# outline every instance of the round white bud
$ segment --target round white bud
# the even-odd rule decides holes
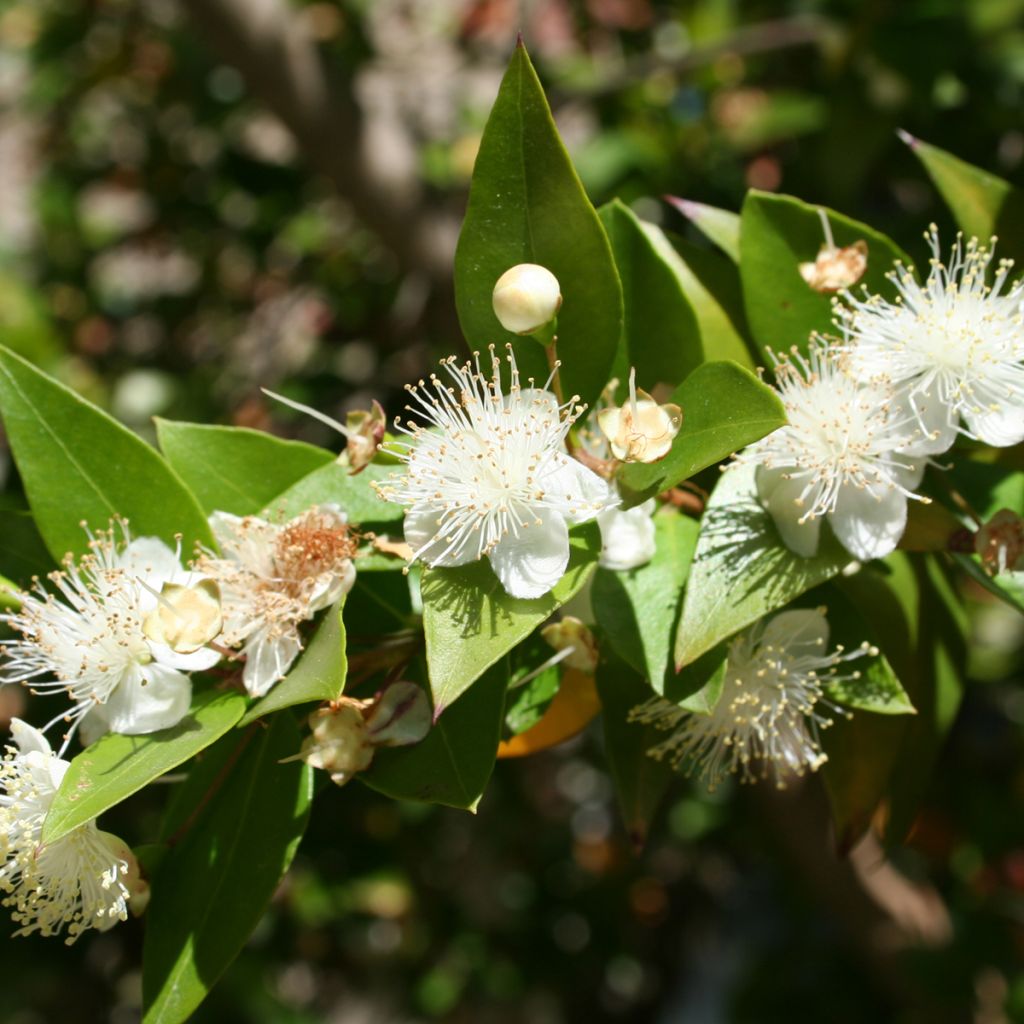
[[[546,268],[535,264],[524,263],[514,266],[501,275],[494,288],[492,298],[494,312],[503,327],[510,332],[521,335],[530,334],[552,321],[560,308],[562,300],[558,279]]]

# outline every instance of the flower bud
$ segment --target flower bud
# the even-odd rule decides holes
[[[500,323],[506,330],[519,335],[531,334],[552,321],[558,312],[562,299],[558,280],[549,270],[540,265],[525,263],[514,266],[501,275],[494,288],[492,298],[494,312]]]
[[[158,604],[146,618],[143,624],[143,632],[152,642],[166,645],[178,654],[190,654],[200,649],[220,634],[223,622],[219,587],[213,580],[205,579],[192,586],[165,583],[159,596]]]
[[[303,742],[300,752],[301,758],[312,767],[327,771],[335,784],[344,785],[353,775],[369,766],[373,758],[373,748],[363,714],[363,702],[342,697],[331,706],[317,710],[307,719],[312,733]]]
[[[568,667],[590,674],[594,673],[598,662],[598,647],[592,632],[580,619],[570,616],[565,617],[544,627],[541,631],[542,637],[556,652],[571,648],[573,652],[564,659],[564,664]]]
[[[999,575],[1007,571],[1024,571],[1024,518],[1005,508],[996,512],[980,529],[974,537],[975,550],[979,556],[984,567],[991,575]]]
[[[351,475],[361,472],[371,462],[384,438],[387,424],[385,411],[378,401],[372,400],[371,410],[348,411],[346,418],[346,451]]]
[[[666,457],[681,427],[683,415],[679,406],[672,404],[659,405],[649,394],[635,387],[635,367],[630,373],[630,399],[622,408],[611,407],[600,410],[597,415],[598,426],[608,441],[613,455],[624,462],[654,463]]]
[[[367,730],[374,745],[394,747],[414,744],[423,739],[429,731],[431,723],[431,709],[425,691],[414,683],[406,681],[398,681],[388,686],[379,696],[366,715]]]

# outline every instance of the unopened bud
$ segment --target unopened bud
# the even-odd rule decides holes
[[[598,662],[598,646],[592,632],[580,619],[570,616],[565,617],[544,627],[541,631],[542,638],[557,652],[572,648],[572,652],[563,661],[566,666],[593,675]]]
[[[825,240],[814,262],[803,262],[799,264],[799,272],[809,287],[818,292],[835,292],[854,285],[866,273],[868,250],[866,241],[858,240],[851,246],[840,248],[835,245],[828,219],[824,210],[819,208],[818,213],[822,222]]]
[[[501,324],[506,330],[519,335],[527,335],[550,323],[555,317],[561,305],[562,299],[558,280],[547,268],[534,264],[525,263],[514,266],[501,275],[494,288],[492,298],[494,313]]]
[[[206,579],[191,586],[165,583],[160,593],[157,606],[149,613],[143,624],[143,630],[148,639],[167,646],[178,654],[191,654],[220,635],[223,623],[219,586],[214,581]]]
[[[635,368],[630,373],[630,398],[625,406],[601,409],[597,415],[598,425],[608,441],[614,457],[625,462],[653,463],[662,460],[667,454],[682,425],[683,415],[681,408],[674,404],[658,404],[649,394],[635,387]]]
[[[413,682],[399,681],[388,686],[368,710],[366,724],[373,745],[392,747],[410,745],[421,741],[429,731],[431,723],[431,707],[425,691]]]
[[[378,401],[373,399],[370,410],[349,411],[346,416],[346,451],[351,474],[355,475],[364,469],[372,460],[385,436],[387,423],[385,411]]]
[[[991,575],[999,575],[1008,571],[1024,571],[1024,518],[1005,508],[996,512],[977,532],[974,539],[975,550],[979,556],[984,567]]]

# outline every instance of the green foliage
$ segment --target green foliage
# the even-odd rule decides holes
[[[666,457],[657,463],[625,465],[620,472],[619,479],[625,507],[635,505],[683,481],[769,433],[785,423],[783,407],[776,394],[747,370],[730,362],[714,362],[701,365],[673,393],[670,400],[683,410],[682,427]]]
[[[88,551],[88,539],[80,524],[85,521],[93,530],[106,528],[116,515],[130,520],[134,536],[156,535],[173,546],[179,534],[186,552],[197,542],[212,543],[207,523],[193,496],[157,452],[106,414],[8,350],[0,348],[0,411],[38,529],[53,557],[59,561],[67,553]]]
[[[157,418],[156,423],[160,447],[166,459],[191,490],[206,513],[218,510],[244,516],[258,513],[275,498],[302,478],[334,460],[332,453],[308,444],[278,439],[264,432],[243,428],[176,422]]]
[[[812,332],[833,333],[832,295],[813,290],[800,275],[799,264],[814,261],[825,240],[817,207],[794,198],[751,190],[744,201],[741,216],[740,265],[747,321],[763,359],[769,362],[768,351],[785,352],[794,346],[805,351]],[[890,297],[893,289],[885,277],[898,259],[909,264],[909,258],[885,235],[862,223],[831,210],[826,211],[836,245],[842,248],[863,240],[867,245],[867,270],[855,287],[865,286],[872,292]]]
[[[240,724],[245,725],[276,711],[296,705],[336,700],[343,692],[347,674],[346,635],[342,612],[345,603],[344,598],[326,611],[314,635],[285,678],[277,683],[247,711]]]
[[[502,329],[492,309],[491,291],[501,274],[518,263],[539,263],[559,279],[563,301],[558,317],[558,353],[563,362],[562,380],[566,395],[578,394],[584,402],[594,402],[606,385],[621,335],[622,295],[608,240],[561,143],[542,89],[523,45],[518,45],[513,56],[485,128],[475,166],[467,210],[455,258],[455,294],[460,323],[471,348],[512,342],[524,377],[545,381],[549,375],[542,350],[533,340],[522,340]]]
[[[196,697],[188,714],[174,727],[154,734],[137,736],[107,734],[74,758],[49,809],[40,839],[43,844],[53,843],[84,823],[96,817],[212,744],[236,724],[245,709],[244,699],[239,693],[206,691]]]
[[[697,521],[667,510],[655,517],[656,541],[656,557],[644,566],[625,572],[599,568],[595,576],[591,593],[591,601],[597,622],[618,656],[634,670],[645,677],[657,693],[664,692],[666,674],[670,665],[673,640],[683,592],[696,546],[699,527]]]
[[[660,229],[641,220],[621,201],[613,200],[598,211],[611,245],[622,287],[623,299],[623,351],[617,361],[617,371],[625,377],[630,366],[636,368],[638,385],[650,390],[659,382],[676,386],[703,360],[698,322],[683,284],[686,268]]]
[[[187,1020],[237,954],[256,925],[294,855],[307,823],[312,797],[312,770],[302,763],[279,763],[297,751],[301,737],[288,715],[276,715],[267,729],[255,725],[238,741],[247,745],[226,776],[215,780],[205,804],[180,841],[165,856],[154,879],[143,953],[144,1024],[178,1024]]]
[[[705,236],[713,242],[736,264],[740,264],[740,216],[734,212],[695,202],[680,199],[670,198],[670,202],[700,230]]]
[[[696,548],[675,642],[675,660],[678,668],[687,665],[725,639],[793,600],[805,591],[837,574],[851,559],[827,529],[823,529],[818,553],[810,559],[792,553],[783,543],[769,515],[757,499],[753,465],[739,465],[723,475],[708,502]]]
[[[423,626],[425,635],[430,686],[436,715],[440,715],[487,670],[581,589],[592,573],[600,552],[599,531],[594,523],[571,530],[569,564],[566,573],[551,592],[538,599],[516,599],[507,594],[485,559],[462,567],[429,570],[423,575],[422,588],[424,611]]]
[[[475,811],[493,770],[504,712],[508,672],[507,661],[503,659],[487,670],[458,702],[435,721],[427,738],[413,747],[378,750],[369,769],[357,777],[368,786],[392,798],[430,802]]]

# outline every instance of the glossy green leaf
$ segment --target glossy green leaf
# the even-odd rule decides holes
[[[618,656],[647,679],[657,693],[664,693],[666,673],[670,665],[676,623],[678,619],[683,591],[696,546],[699,527],[697,521],[666,509],[655,517],[656,541],[656,556],[644,566],[624,572],[598,568],[591,591],[591,603],[598,625]]]
[[[509,668],[504,660],[492,666],[458,702],[437,720],[424,740],[412,747],[377,750],[370,768],[357,776],[363,783],[392,798],[436,803],[474,811],[493,771],[500,738]]]
[[[810,558],[799,557],[784,545],[770,517],[757,499],[753,465],[739,465],[725,473],[717,484],[706,509],[686,591],[675,644],[676,666],[687,665],[722,641],[838,573],[851,559],[827,529],[823,529],[818,554]]]
[[[668,201],[699,229],[705,236],[713,242],[735,263],[740,262],[740,238],[741,222],[739,214],[700,203],[673,197],[666,197]]]
[[[964,234],[986,242],[994,235],[998,235],[1002,254],[1019,258],[1024,250],[1024,193],[1005,180],[906,133],[900,135],[921,162],[944,199]]]
[[[400,523],[404,515],[404,507],[378,498],[371,483],[385,481],[397,472],[395,466],[372,463],[359,473],[352,476],[347,467],[332,462],[311,472],[268,503],[264,513],[285,518],[297,516],[315,504],[335,503],[347,513],[349,522],[356,525],[381,526],[401,538]]]
[[[699,367],[673,392],[670,401],[679,405],[683,413],[682,427],[666,457],[653,465],[633,464],[624,466],[618,477],[626,508],[635,505],[678,484],[785,424],[785,414],[779,397],[747,370],[729,361],[706,363]]]
[[[703,360],[700,335],[696,316],[683,287],[682,276],[687,270],[660,228],[639,219],[628,206],[616,199],[602,207],[598,212],[609,239],[621,282],[624,314],[623,333],[627,366],[635,367],[639,386],[651,391],[658,382],[676,386]]]
[[[740,267],[748,324],[766,365],[770,364],[768,349],[783,353],[795,346],[805,351],[812,332],[833,332],[832,294],[815,291],[800,276],[799,263],[814,261],[825,239],[817,207],[788,196],[749,191],[743,206]],[[826,210],[836,245],[844,248],[861,239],[868,244],[867,271],[855,288],[866,287],[873,293],[891,296],[894,289],[886,277],[897,259],[909,264],[909,258],[888,238],[870,227],[831,210]]]
[[[190,828],[164,858],[153,881],[143,952],[143,980],[144,1024],[181,1024],[190,1016],[241,949],[262,916],[280,880],[290,864],[307,823],[312,796],[312,770],[301,762],[279,763],[299,750],[300,736],[289,715],[277,715],[266,728],[254,727],[248,745]]]
[[[157,535],[173,546],[177,535],[183,535],[183,550],[190,551],[197,541],[213,544],[206,520],[194,497],[158,453],[121,424],[9,350],[0,348],[0,408],[10,443],[39,531],[52,555],[59,561],[68,552],[82,553],[88,549],[88,539],[80,524],[84,521],[93,529],[106,529],[114,516],[129,518],[134,536]]]
[[[634,849],[639,850],[644,845],[652,820],[674,774],[670,766],[649,756],[648,750],[664,740],[666,734],[652,726],[631,722],[628,718],[630,711],[650,698],[653,693],[641,677],[625,663],[612,656],[603,658],[596,673],[596,684],[603,708],[602,717],[606,755],[624,824]]]
[[[570,559],[566,573],[552,591],[540,598],[528,600],[513,598],[505,592],[486,559],[462,567],[429,570],[423,575],[422,590],[428,670],[435,714],[440,715],[486,671],[528,635],[560,606],[576,594],[590,577],[600,555],[600,535],[594,522],[570,532]]]
[[[33,576],[42,576],[54,569],[56,564],[37,528],[30,512],[14,509],[1,509],[0,514],[0,572],[15,582],[27,588]]]
[[[546,669],[525,684],[520,682],[553,656],[554,650],[538,633],[534,633],[510,653],[510,673],[504,720],[507,731],[514,735],[524,732],[539,721],[559,689],[562,669],[556,664]]]
[[[986,521],[1002,509],[1007,509],[1024,516],[1024,472],[1000,462],[984,462],[958,456],[945,478],[965,500],[981,520]]]
[[[342,613],[344,598],[326,611],[314,635],[287,675],[247,711],[240,724],[245,725],[278,710],[296,705],[336,700],[343,692],[347,674],[346,637]]]
[[[41,840],[44,844],[54,842],[82,824],[98,816],[213,743],[239,720],[245,708],[245,699],[239,693],[208,691],[196,697],[186,717],[173,728],[149,735],[130,736],[110,733],[102,737],[72,760],[45,820]]]
[[[468,207],[455,258],[455,294],[460,323],[471,348],[513,343],[523,375],[543,382],[549,374],[543,350],[534,340],[520,338],[503,330],[492,309],[492,290],[499,276],[515,264],[527,262],[545,266],[559,279],[563,300],[558,316],[558,352],[563,362],[562,381],[566,395],[579,394],[584,402],[594,401],[607,383],[620,337],[622,318],[621,289],[607,238],[559,138],[542,89],[522,44],[515,50],[483,134],[471,185]]]
[[[159,444],[167,460],[196,497],[206,514],[218,510],[240,515],[256,514],[280,494],[311,472],[334,461],[334,455],[327,450],[299,442],[282,440],[264,432],[244,428],[170,421],[157,418],[156,423]]]

